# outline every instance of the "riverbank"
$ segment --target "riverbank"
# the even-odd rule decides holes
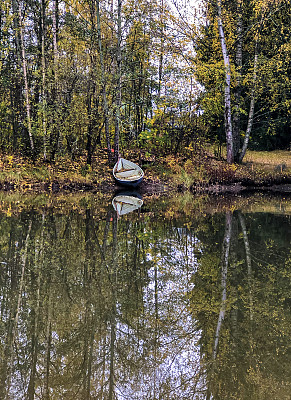
[[[243,165],[233,164],[229,165],[224,160],[220,160],[213,156],[210,151],[197,154],[174,156],[148,156],[141,154],[136,158],[133,152],[128,152],[125,156],[141,165],[145,172],[145,177],[139,188],[140,194],[158,194],[172,192],[185,192],[217,194],[224,193],[237,193],[259,191],[291,193],[291,156],[289,151],[279,151],[275,152],[249,152]],[[114,192],[122,188],[118,187],[114,181],[111,168],[109,168],[105,151],[99,150],[95,157],[91,166],[86,166],[83,156],[74,161],[64,158],[59,158],[53,163],[44,163],[41,159],[34,163],[20,156],[0,155],[0,189],[5,191],[36,192]]]

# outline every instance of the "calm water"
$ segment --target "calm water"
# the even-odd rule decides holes
[[[37,211],[37,207],[25,207],[14,213],[8,209],[0,215],[0,399],[76,399],[125,400],[260,399],[290,399],[291,365],[290,343],[291,333],[291,254],[290,250],[291,217],[279,206],[276,213],[230,211],[214,213],[175,209],[164,202],[151,200],[150,205],[145,201],[141,208],[118,217],[110,202],[63,211],[48,209]]]

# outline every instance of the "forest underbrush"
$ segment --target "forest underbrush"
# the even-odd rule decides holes
[[[215,192],[237,192],[243,190],[256,190],[272,188],[289,192],[291,183],[291,156],[290,151],[258,152],[250,151],[242,164],[229,164],[222,158],[217,158],[210,152],[202,151],[198,153],[171,155],[138,153],[128,150],[123,156],[141,165],[145,172],[145,177],[140,189],[144,193],[148,191],[159,192],[172,191]],[[41,159],[34,162],[19,155],[0,154],[0,190],[38,191],[90,191],[94,190],[103,191],[113,191],[118,189],[112,175],[112,170],[108,165],[107,154],[104,149],[100,149],[96,154],[91,165],[86,165],[86,156],[78,156],[74,160],[64,157],[59,157],[53,162],[45,162]]]

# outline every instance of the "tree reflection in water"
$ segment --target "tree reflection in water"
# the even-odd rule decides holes
[[[128,214],[118,219],[115,212],[109,207],[106,217],[87,207],[83,214],[73,211],[62,214],[29,212],[25,211],[16,216],[2,216],[0,227],[1,268],[0,272],[1,298],[0,350],[1,358],[0,399],[208,399],[289,399],[290,387],[290,354],[288,348],[290,337],[290,218],[285,215],[232,213],[196,216],[190,219],[182,215],[177,217],[150,212]]]

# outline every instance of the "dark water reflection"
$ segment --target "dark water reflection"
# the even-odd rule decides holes
[[[0,332],[0,399],[162,399],[290,399],[290,339],[291,335],[290,292],[291,263],[290,242],[290,216],[281,214],[229,212],[211,215],[196,215],[190,218],[152,211],[145,207],[118,218],[110,203],[105,215],[88,208],[82,213],[74,211],[65,214],[49,212],[22,211],[18,216],[1,214],[0,233],[0,291],[1,309]]]

